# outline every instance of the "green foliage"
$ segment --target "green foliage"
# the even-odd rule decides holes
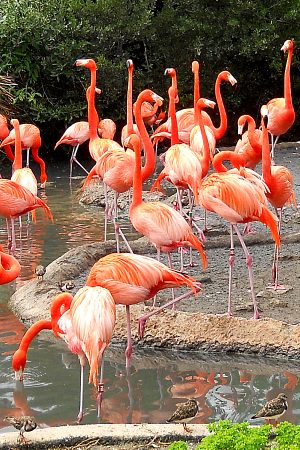
[[[276,444],[273,448],[277,450],[287,450],[285,449],[294,450],[298,450],[300,447],[300,426],[292,424],[288,422],[281,422],[276,429]]]
[[[202,441],[196,448],[196,450],[260,450],[266,448],[268,441],[270,431],[272,427],[269,425],[264,425],[257,427],[250,428],[249,424],[247,422],[234,424],[228,420],[217,422],[209,425],[209,431],[213,433],[212,435],[205,437]]]
[[[188,450],[188,445],[183,441],[174,441],[168,448],[168,450]]]

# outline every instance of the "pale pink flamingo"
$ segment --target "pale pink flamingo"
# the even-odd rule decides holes
[[[41,145],[41,140],[40,131],[38,127],[32,124],[20,124],[20,134],[21,144],[22,150],[27,150],[27,161],[26,166],[29,167],[29,151],[31,148],[31,153],[34,161],[38,163],[40,167],[40,177],[41,187],[44,188],[48,178],[46,172],[46,166],[44,160],[39,156],[38,152]],[[15,129],[12,129],[7,137],[1,142],[0,148],[1,148],[8,144],[10,145],[15,144]]]
[[[286,133],[292,126],[295,120],[295,113],[292,100],[290,72],[294,46],[294,40],[286,40],[282,46],[281,51],[288,52],[288,56],[286,62],[284,78],[284,98],[274,98],[267,103],[268,113],[268,129],[271,134],[271,140],[272,146],[271,150],[272,154],[272,158],[274,158],[274,154],[275,146],[280,135]]]
[[[242,115],[238,120],[238,134],[243,136],[238,141],[235,147],[235,153],[240,156],[241,165],[254,170],[257,164],[261,161],[262,155],[262,134],[261,129],[256,128],[255,120],[249,115]],[[248,129],[243,134],[243,129],[246,123],[248,124]]]

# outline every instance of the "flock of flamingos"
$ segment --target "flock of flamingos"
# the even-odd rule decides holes
[[[13,357],[13,368],[18,378],[22,378],[29,344],[39,331],[46,328],[66,341],[70,350],[78,355],[81,367],[80,409],[77,421],[83,418],[83,369],[87,360],[90,367],[89,381],[98,389],[99,403],[102,395],[102,381],[99,372],[103,354],[113,335],[116,318],[116,304],[126,305],[128,341],[125,354],[128,365],[132,352],[130,306],[151,299],[162,289],[186,286],[190,289],[167,304],[174,306],[176,302],[200,291],[202,285],[183,271],[183,247],[188,246],[199,253],[204,270],[208,263],[205,250],[203,232],[196,225],[192,207],[197,204],[209,212],[214,212],[230,223],[230,238],[228,316],[232,315],[231,296],[232,274],[234,263],[234,246],[233,233],[237,235],[245,254],[254,309],[253,319],[259,319],[259,313],[254,292],[252,272],[252,259],[243,238],[253,221],[259,221],[269,228],[275,243],[271,289],[281,289],[278,278],[278,260],[282,211],[284,206],[295,202],[292,173],[285,167],[277,165],[274,150],[277,139],[293,125],[295,117],[291,94],[290,71],[294,44],[292,40],[286,40],[281,48],[287,55],[284,79],[284,97],[272,99],[261,108],[261,122],[257,128],[252,116],[244,115],[238,120],[239,132],[242,136],[234,151],[223,151],[215,155],[216,142],[224,136],[227,128],[227,117],[221,93],[221,82],[237,83],[235,79],[228,71],[221,72],[216,79],[215,93],[220,115],[220,125],[216,128],[206,110],[216,107],[214,102],[200,97],[198,61],[192,63],[194,78],[194,107],[175,111],[178,98],[176,70],[169,67],[164,74],[170,76],[168,119],[163,122],[161,108],[163,99],[150,89],[143,90],[133,105],[132,94],[133,62],[128,60],[127,124],[122,131],[122,145],[113,140],[115,129],[114,123],[108,119],[100,121],[95,105],[95,95],[101,91],[96,87],[96,65],[93,59],[78,59],[75,64],[90,70],[90,84],[86,92],[88,111],[88,122],[78,122],[68,128],[56,145],[68,144],[73,147],[71,159],[71,176],[73,160],[78,162],[76,155],[79,145],[89,138],[89,151],[96,164],[85,179],[84,188],[98,177],[102,180],[106,200],[105,217],[114,221],[117,245],[117,252],[105,256],[94,264],[83,287],[73,296],[67,292],[57,295],[52,302],[48,320],[42,320],[33,325],[26,333]],[[20,265],[13,255],[15,250],[14,219],[31,212],[34,220],[35,208],[43,208],[49,220],[53,220],[51,210],[37,195],[37,181],[29,167],[22,168],[22,150],[31,148],[33,157],[41,166],[40,182],[43,187],[47,180],[45,165],[37,153],[41,143],[38,129],[34,125],[20,124],[17,119],[10,120],[13,128],[9,133],[6,119],[2,116],[1,130],[2,146],[13,163],[12,179],[0,179],[0,215],[7,218],[9,238],[9,253],[0,252],[1,260],[0,283],[9,283],[20,274]],[[164,156],[164,168],[152,187],[160,191],[163,178],[175,186],[177,193],[177,209],[160,202],[144,202],[142,196],[142,183],[154,173],[156,162],[155,146],[163,139],[170,139],[171,144]],[[136,230],[148,238],[157,250],[157,260],[149,257],[133,254],[118,222],[117,198],[119,194],[132,189],[133,191],[129,211],[130,220]],[[172,269],[171,252],[177,249],[181,252],[181,270]],[[139,335],[143,336],[146,319],[162,310],[157,308],[139,319]],[[185,190],[188,194],[189,201],[188,214],[182,210],[182,195]],[[107,186],[115,192],[114,205],[108,205]],[[160,262],[160,252],[168,253],[169,267]],[[124,240],[129,252],[119,253],[120,237]],[[150,137],[146,126],[161,122]],[[255,167],[262,160],[262,175],[256,172]],[[229,171],[223,163],[226,159],[234,167]],[[243,233],[238,228],[238,223],[246,224]],[[145,157],[142,165],[141,151]],[[15,144],[15,153],[10,149]],[[246,123],[249,127],[243,132]],[[209,172],[212,164],[214,171]]]

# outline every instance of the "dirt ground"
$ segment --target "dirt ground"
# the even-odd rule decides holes
[[[282,236],[282,244],[280,252],[279,280],[286,289],[275,291],[266,288],[271,282],[271,273],[274,245],[269,230],[258,222],[252,223],[252,232],[244,237],[253,258],[254,289],[262,316],[284,321],[291,324],[297,324],[300,319],[300,307],[299,303],[300,285],[300,207],[286,207],[283,213]],[[209,213],[207,217],[208,230],[205,243],[208,260],[208,269],[203,273],[198,255],[193,251],[196,267],[189,267],[189,255],[185,254],[186,272],[201,281],[203,285],[203,291],[196,301],[192,299],[181,302],[177,309],[188,312],[199,312],[207,314],[221,314],[226,312],[227,308],[228,282],[228,263],[230,239],[228,224],[217,216]],[[244,254],[238,241],[236,241],[236,249],[232,296],[234,315],[247,318],[251,318],[252,304],[249,289],[248,273]],[[298,148],[280,148],[276,155],[276,162],[289,168],[294,173],[295,190],[296,198],[300,199],[300,165]],[[198,207],[195,212],[195,217],[200,219],[195,223],[202,230],[204,214]],[[172,258],[175,270],[180,268],[179,254],[174,252]],[[120,223],[128,221],[127,210],[123,209],[120,215]],[[156,257],[155,247],[149,246],[149,256]],[[159,302],[166,298],[168,294],[164,292],[159,295]],[[120,205],[122,209],[127,199],[127,195],[124,202],[121,196]],[[167,258],[163,254],[162,261],[168,265]],[[171,203],[170,199],[162,198],[162,200]],[[123,251],[126,251],[126,247],[122,246]],[[145,201],[149,200],[148,194]],[[242,224],[239,230],[243,230]]]

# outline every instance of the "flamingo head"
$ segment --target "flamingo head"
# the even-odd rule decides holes
[[[209,100],[205,98],[200,98],[198,101],[199,104],[204,108],[209,107],[207,108],[212,108],[213,110],[214,106],[215,108],[216,102]]]
[[[10,124],[11,122],[11,124],[14,128],[19,125],[19,120],[17,119],[11,119]]]
[[[12,366],[14,370],[15,374],[15,379],[19,381],[23,381],[23,374],[26,364],[27,360],[25,351],[21,349],[19,349],[14,353],[12,361]]]
[[[76,66],[83,66],[91,70],[95,70],[97,69],[95,61],[92,59],[77,59],[75,63]]]
[[[156,94],[156,93],[149,89],[146,89],[140,93],[138,97],[140,99],[144,102],[145,101],[146,101],[153,103],[157,103],[160,107],[163,103],[163,98]]]
[[[195,61],[192,62],[192,71],[194,74],[199,72],[199,62],[195,60]]]
[[[286,40],[281,48],[282,51],[285,52],[291,50],[293,50],[294,46],[294,41],[292,40]]]
[[[125,148],[129,148],[133,150],[136,148],[141,148],[141,142],[140,138],[137,134],[133,133],[127,137],[124,142],[124,146]]]
[[[172,77],[176,76],[176,70],[173,68],[166,68],[164,74],[164,75],[168,75]]]
[[[127,68],[130,69],[132,68],[133,70],[134,64],[133,66],[133,61],[130,59],[129,58],[126,62]]]

